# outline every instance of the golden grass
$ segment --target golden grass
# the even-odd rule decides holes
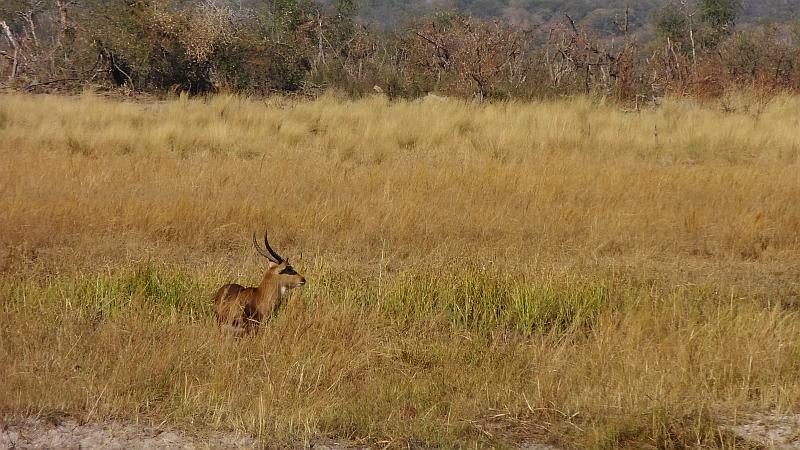
[[[721,446],[740,444],[722,426],[750,412],[800,410],[800,206],[800,98],[779,96],[758,113],[724,113],[721,108],[672,99],[657,109],[631,113],[584,99],[475,106],[455,101],[389,102],[379,97],[351,102],[329,97],[313,101],[253,100],[230,97],[139,104],[98,99],[5,95],[0,98],[0,381],[0,412],[7,414],[65,413],[87,420],[165,421],[193,429],[235,429],[257,435],[266,443],[304,442],[326,436],[394,446],[504,446],[532,439],[583,448]],[[218,285],[229,280],[255,284],[264,266],[249,244],[249,234],[269,223],[273,242],[311,282],[260,335],[237,341],[222,337],[213,325],[209,299]]]

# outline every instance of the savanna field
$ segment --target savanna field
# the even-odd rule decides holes
[[[381,447],[511,447],[536,441],[564,448],[748,448],[756,445],[728,431],[752,414],[800,414],[800,98],[728,96],[724,102],[675,99],[638,111],[583,98],[534,103],[475,104],[434,98],[393,102],[377,97],[350,101],[330,95],[316,100],[212,98],[138,102],[103,99],[89,94],[76,97],[4,95],[0,104],[0,415],[17,417],[64,415],[87,421],[166,423],[193,433],[232,430],[255,436],[265,445],[303,445],[326,438]],[[256,334],[237,340],[217,330],[210,298],[222,283],[258,284],[266,264],[253,248],[250,235],[267,227],[274,245],[310,283],[292,293],[279,315]]]

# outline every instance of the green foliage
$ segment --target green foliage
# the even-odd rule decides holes
[[[540,279],[522,280],[501,275],[477,271],[460,273],[440,278],[410,275],[383,289],[380,293],[368,289],[362,296],[367,304],[375,302],[398,323],[408,326],[419,320],[442,320],[455,330],[470,330],[474,332],[487,333],[501,329],[516,332],[526,336],[557,331],[589,329],[600,314],[612,307],[610,301],[610,291],[605,285],[577,280],[563,283]]]
[[[38,307],[51,309],[68,308],[79,308],[87,318],[99,321],[110,318],[131,308],[138,308],[163,311],[180,311],[192,317],[210,313],[209,292],[214,286],[200,283],[182,273],[177,273],[149,263],[144,263],[113,275],[78,276],[70,278],[59,278],[55,280],[5,279],[0,280],[0,293],[12,298],[35,298]]]
[[[726,29],[732,25],[742,7],[742,0],[701,0],[702,20],[714,30],[719,32]]]
[[[687,38],[689,26],[687,16],[680,10],[681,6],[675,2],[669,2],[659,9],[653,16],[653,24],[658,35],[663,39],[669,38],[673,41],[678,42],[682,41]]]
[[[625,290],[614,294],[605,284],[594,281],[568,280],[561,282],[539,279],[524,280],[496,274],[467,270],[442,278],[411,274],[399,277],[380,289],[370,280],[360,280],[357,286],[348,284],[345,278],[332,279],[330,285],[322,287],[319,294],[335,303],[376,309],[396,324],[406,326],[422,323],[447,325],[455,331],[467,331],[484,334],[500,330],[518,333],[523,336],[590,329],[600,315],[616,308],[612,301],[624,301]],[[219,280],[199,280],[164,266],[144,263],[116,274],[68,278],[40,282],[0,280],[0,285],[11,298],[37,297],[44,307],[52,308],[60,304],[83,308],[88,315],[107,318],[132,307],[168,311],[181,311],[194,317],[199,314],[210,315],[211,296]]]
[[[261,22],[266,24],[265,32],[269,33],[277,40],[284,37],[288,34],[294,33],[297,29],[309,20],[310,14],[315,10],[313,0],[274,0],[266,4],[255,9]]]
[[[0,20],[7,20],[7,21],[11,18],[17,18],[20,13],[24,12],[27,6],[27,2],[20,0],[6,0],[0,4]]]
[[[702,0],[700,4],[701,10],[701,18],[707,29],[701,36],[703,46],[707,48],[716,48],[725,36],[729,35],[733,30],[734,22],[742,7],[742,0]]]
[[[114,80],[119,85],[132,83],[134,88],[165,90],[174,89],[197,93],[213,90],[208,62],[191,57],[187,50],[187,42],[181,39],[180,32],[186,30],[192,12],[173,12],[168,9],[158,11],[150,1],[129,2],[98,2],[86,10],[83,22],[91,25],[88,31],[88,38],[93,44],[94,49],[108,62]]]
[[[331,19],[329,39],[333,39],[340,45],[354,34],[355,30],[354,20],[357,13],[357,5],[355,0],[336,0],[335,9],[335,13]]]
[[[307,57],[297,54],[292,47],[270,42],[263,39],[240,39],[215,54],[212,61],[218,74],[219,80],[223,87],[234,92],[243,92],[257,94],[266,94],[276,91],[296,91],[302,88],[307,73],[310,67]]]

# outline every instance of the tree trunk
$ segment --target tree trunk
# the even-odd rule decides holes
[[[68,2],[64,0],[56,0],[56,5],[58,9],[59,13],[59,22],[61,29],[62,35],[66,35],[69,28],[68,9]]]
[[[38,50],[39,46],[38,38],[36,34],[35,24],[33,20],[33,11],[30,11],[23,15],[24,20],[28,23],[28,27],[30,34],[31,39],[35,46]]]
[[[13,81],[16,76],[18,65],[18,60],[19,50],[18,45],[10,29],[5,21],[0,21],[0,27],[11,45],[14,52],[12,66],[11,74],[9,76],[9,81]]]
[[[326,65],[325,59],[325,55],[323,43],[323,20],[320,12],[317,10],[318,32],[318,50],[317,65]]]
[[[682,0],[681,3],[684,8],[684,12],[687,18],[688,28],[688,32],[690,40],[692,56],[693,71],[696,66],[696,48],[693,29],[694,26],[693,21],[693,17],[695,13],[689,11],[689,6],[687,0]]]
[[[69,17],[69,7],[73,2],[69,0],[56,0],[55,4],[58,10],[59,18],[59,23],[60,29],[57,42],[62,48],[64,56],[64,61],[68,63],[70,54],[72,49],[73,39],[73,29]]]

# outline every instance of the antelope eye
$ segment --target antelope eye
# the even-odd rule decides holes
[[[290,266],[285,267],[280,273],[281,274],[291,275],[295,275],[298,273]]]

